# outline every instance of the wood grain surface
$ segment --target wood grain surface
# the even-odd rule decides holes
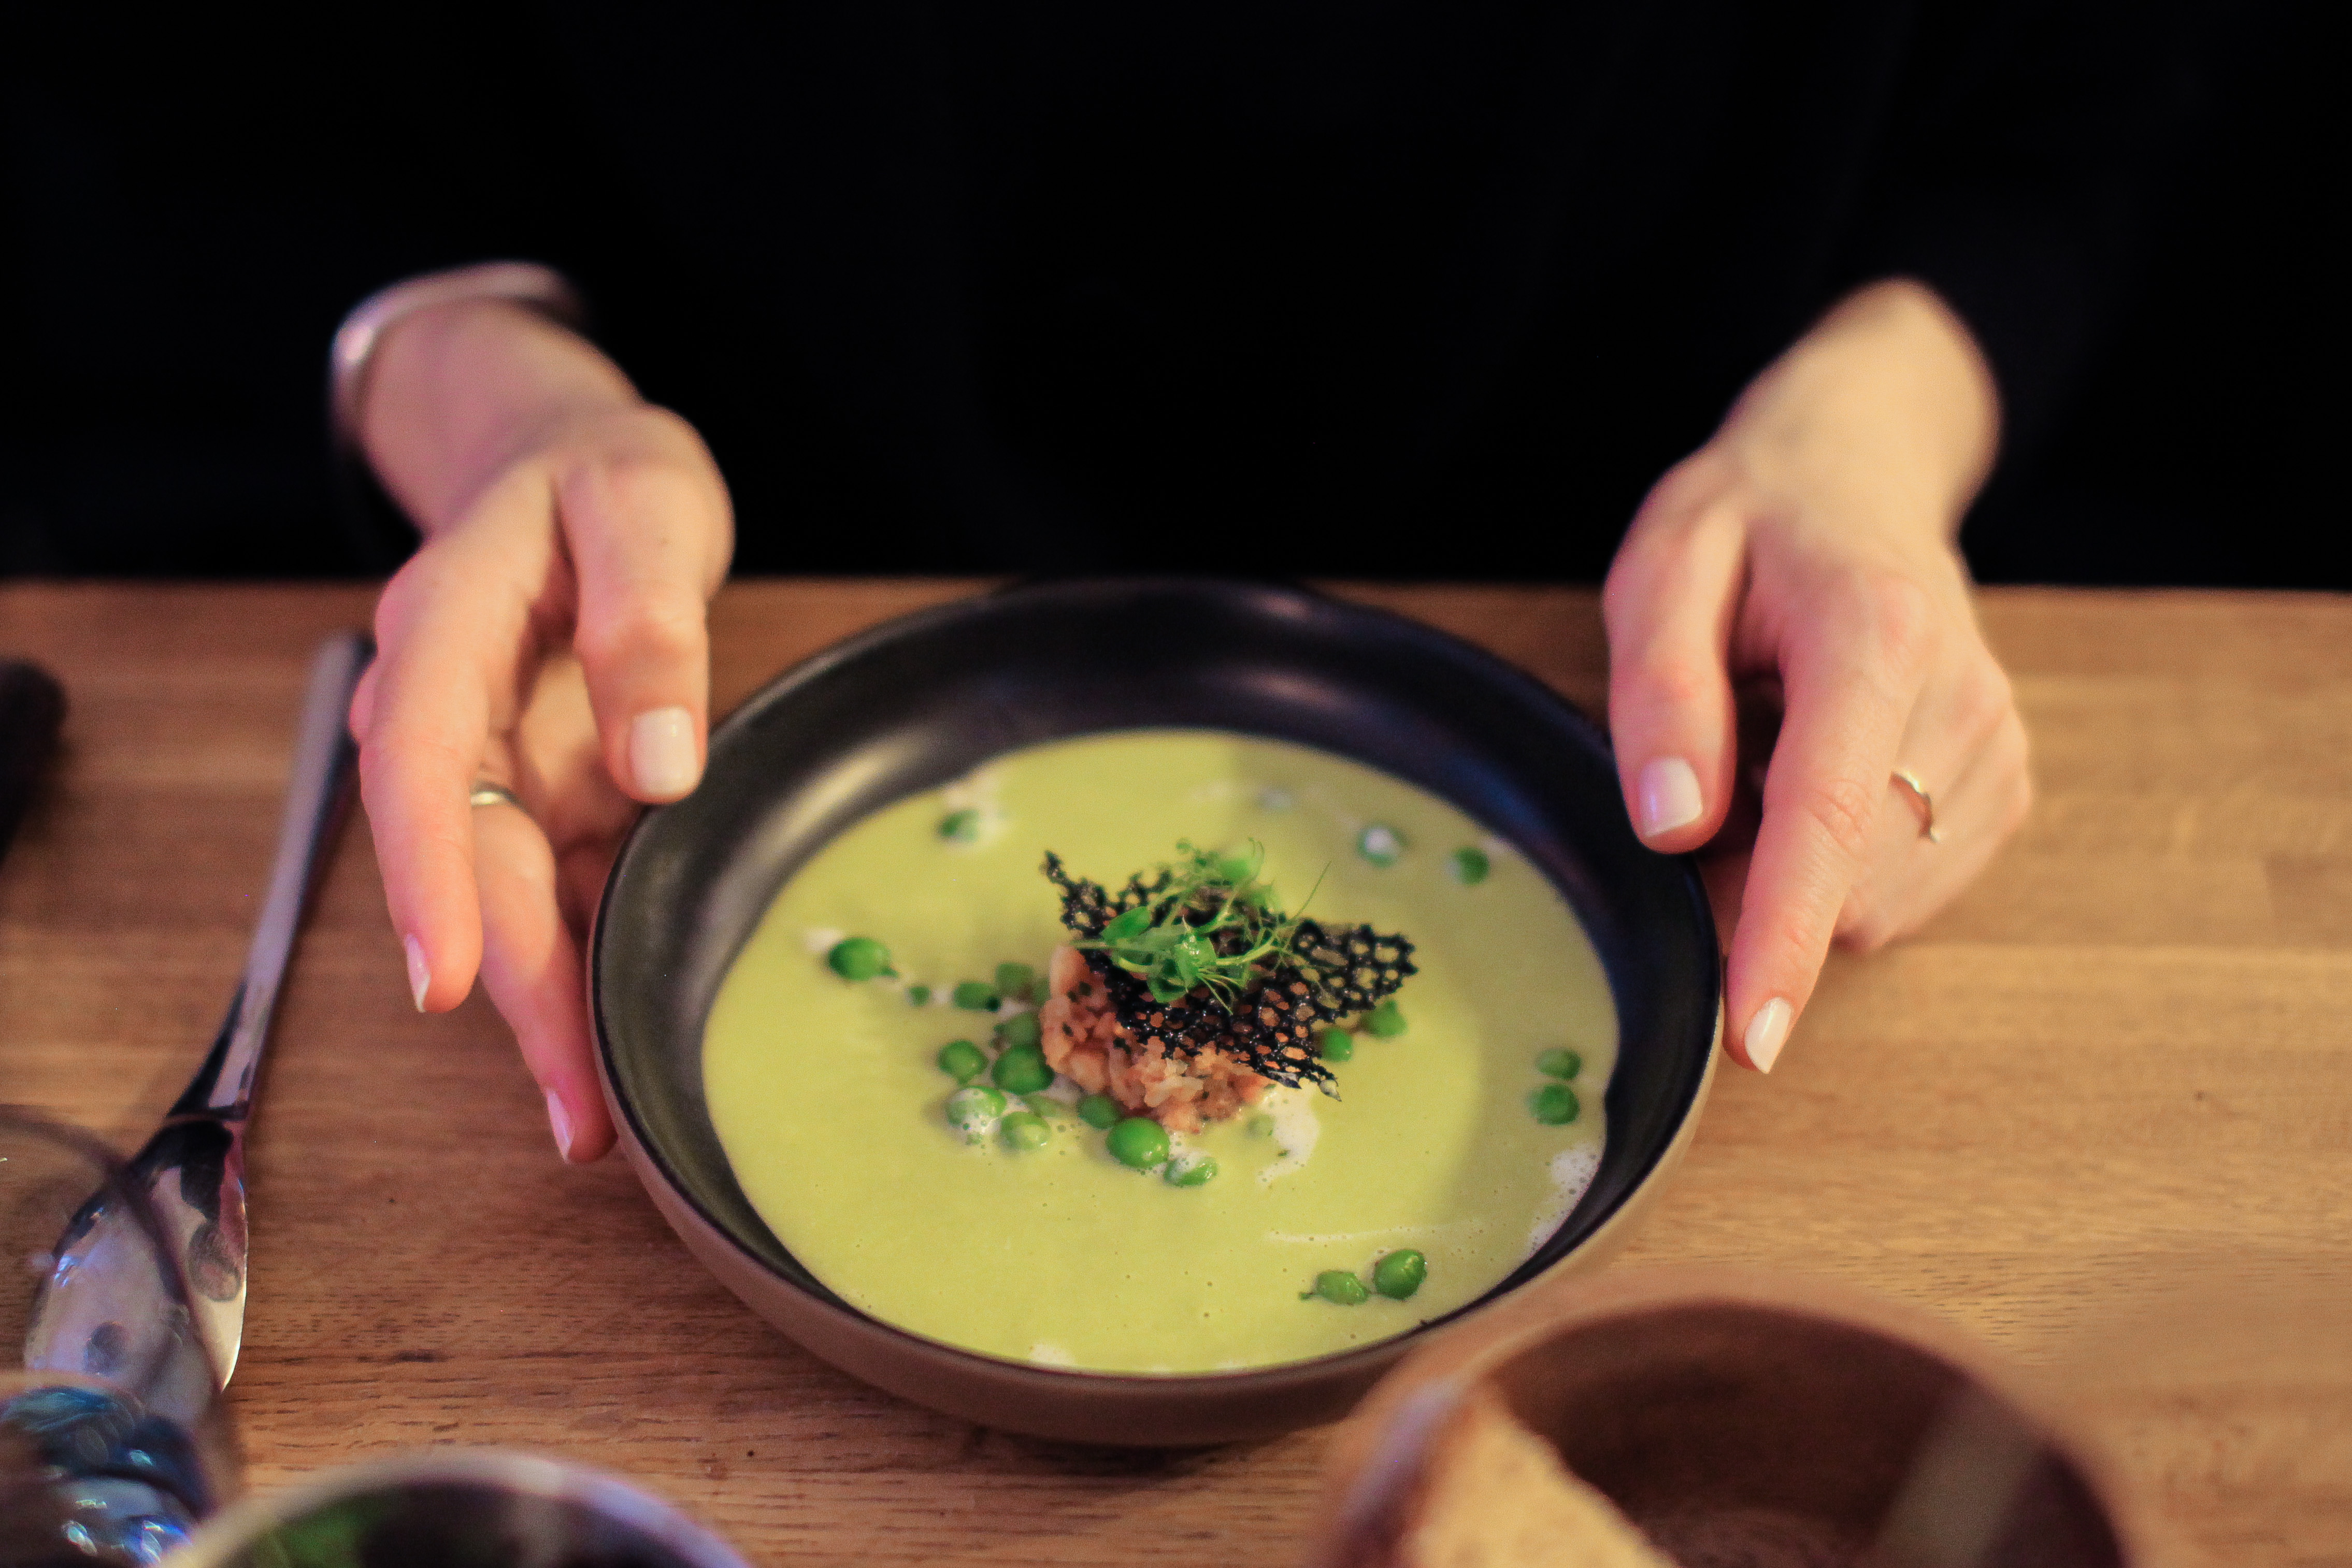
[[[2155,1522],[2162,1563],[2352,1564],[2352,601],[2289,595],[1999,591],[1983,601],[1990,636],[2013,674],[2036,751],[2037,813],[1981,883],[1921,936],[1874,957],[1838,956],[1773,1077],[1726,1071],[1688,1162],[1624,1262],[1725,1260],[1838,1278],[1951,1318],[2073,1401]],[[1293,1564],[1302,1553],[1326,1433],[1206,1453],[1119,1455],[1056,1448],[929,1415],[821,1367],[740,1308],[688,1260],[618,1162],[572,1171],[556,1162],[536,1094],[483,999],[429,1019],[411,1009],[365,832],[341,842],[285,995],[254,1146],[252,1304],[233,1400],[253,1486],[269,1490],[318,1467],[426,1444],[509,1444],[621,1470],[719,1528],[757,1564],[999,1563]],[[0,589],[0,652],[47,664],[70,694],[64,766],[0,871],[0,1099],[43,1107],[134,1144],[191,1071],[226,1003],[264,881],[304,668],[320,633],[367,619],[371,593],[348,588],[17,586]],[[785,582],[731,585],[714,610],[717,706],[845,632],[971,589],[951,583]],[[1606,653],[1591,592],[1431,587],[1356,591],[1492,646],[1591,708],[1602,697]]]

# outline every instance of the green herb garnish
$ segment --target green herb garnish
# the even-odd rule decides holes
[[[1218,854],[1180,841],[1180,861],[1165,868],[1166,876],[1149,900],[1110,919],[1097,938],[1080,938],[1071,945],[1082,950],[1102,951],[1119,967],[1143,980],[1156,1002],[1173,1002],[1197,988],[1206,990],[1229,1009],[1261,976],[1287,957],[1299,921],[1274,909],[1270,886],[1260,879],[1264,849],[1253,840],[1247,854]]]

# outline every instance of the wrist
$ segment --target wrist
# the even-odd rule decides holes
[[[1844,298],[1748,386],[1717,435],[1768,487],[1817,494],[1846,493],[1879,516],[1931,529],[1948,542],[1991,467],[1998,445],[2000,406],[1989,366],[1966,326],[1930,289],[1906,278],[1868,285]]]
[[[508,298],[475,297],[421,305],[386,326],[376,340],[355,411],[357,444],[386,487],[428,536],[455,520],[491,481],[564,426],[644,404],[633,385],[614,363],[578,333],[532,306]]]

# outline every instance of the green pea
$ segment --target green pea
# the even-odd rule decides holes
[[[933,992],[928,985],[915,984],[907,988],[907,996],[911,1006],[922,1007],[929,1004]]]
[[[996,988],[1005,998],[1029,998],[1037,977],[1033,966],[1019,963],[1005,963],[997,965],[994,975]]]
[[[1335,1027],[1320,1031],[1317,1038],[1318,1050],[1321,1059],[1328,1061],[1345,1062],[1352,1058],[1354,1048],[1354,1039],[1348,1031]]]
[[[968,1083],[988,1069],[987,1056],[972,1042],[967,1040],[957,1040],[942,1047],[937,1056],[937,1063],[940,1070],[964,1083]]]
[[[1041,1051],[1033,1045],[1009,1048],[998,1057],[992,1073],[994,1083],[1009,1092],[1025,1094],[1043,1090],[1051,1084],[1054,1075]]]
[[[1076,1113],[1080,1119],[1091,1126],[1099,1130],[1110,1129],[1122,1118],[1123,1111],[1118,1102],[1108,1094],[1091,1093],[1081,1098],[1077,1104]]]
[[[971,1010],[992,1010],[997,1007],[999,998],[995,990],[985,982],[976,981],[965,981],[958,984],[952,990],[951,998],[956,1007]]]
[[[1072,1106],[1042,1092],[1034,1092],[1024,1096],[1024,1102],[1030,1110],[1046,1120],[1049,1124],[1070,1121],[1075,1115]]]
[[[1017,1149],[1033,1150],[1042,1147],[1050,1139],[1050,1129],[1045,1119],[1032,1112],[1022,1111],[1004,1115],[1000,1124],[1001,1134],[1008,1145]]]
[[[1408,1249],[1387,1253],[1375,1263],[1372,1272],[1372,1287],[1381,1295],[1397,1300],[1405,1300],[1414,1294],[1425,1279],[1427,1271],[1426,1259],[1420,1251]]]
[[[1269,1137],[1274,1134],[1275,1123],[1271,1116],[1261,1113],[1252,1117],[1245,1126],[1246,1134],[1253,1137]]]
[[[939,822],[937,831],[941,839],[953,842],[969,844],[977,841],[982,826],[982,815],[977,810],[964,809],[951,811]]]
[[[870,937],[852,936],[836,943],[830,950],[827,960],[831,967],[843,977],[855,981],[870,980],[889,969],[889,953],[883,944]]]
[[[1156,1121],[1144,1117],[1126,1117],[1109,1129],[1106,1144],[1111,1155],[1123,1164],[1139,1170],[1148,1170],[1165,1162],[1170,1155],[1170,1142],[1166,1132]]]
[[[1360,857],[1376,867],[1385,868],[1395,864],[1407,847],[1407,841],[1398,831],[1385,824],[1374,823],[1364,828],[1358,836],[1356,847]]]
[[[1393,1038],[1407,1032],[1407,1020],[1396,1000],[1391,998],[1381,1001],[1365,1018],[1363,1027],[1366,1032],[1381,1039]]]
[[[1536,1058],[1536,1065],[1538,1071],[1548,1076],[1563,1080],[1572,1080],[1580,1074],[1581,1067],[1581,1057],[1576,1051],[1566,1049],[1551,1049],[1542,1052]]]
[[[1022,1012],[1006,1018],[997,1025],[993,1034],[1003,1046],[1034,1048],[1039,1045],[1042,1032],[1038,1015],[1034,1012]]]
[[[1370,1293],[1361,1281],[1351,1272],[1335,1270],[1323,1271],[1317,1276],[1313,1294],[1335,1304],[1345,1306],[1360,1305],[1368,1300]]]
[[[972,1085],[959,1090],[949,1097],[946,1107],[947,1117],[951,1124],[973,1137],[982,1134],[1004,1113],[1007,1103],[1004,1095],[996,1089],[984,1085]]]
[[[1574,1123],[1581,1109],[1575,1092],[1565,1083],[1547,1083],[1531,1092],[1528,1102],[1530,1112],[1538,1123],[1547,1125],[1561,1125]]]
[[[1490,870],[1490,858],[1485,851],[1475,846],[1465,846],[1455,850],[1451,856],[1451,871],[1456,881],[1465,886],[1476,885],[1486,879]]]
[[[1215,1178],[1218,1173],[1218,1163],[1214,1158],[1190,1150],[1171,1157],[1167,1164],[1164,1178],[1171,1186],[1192,1187],[1205,1185]]]

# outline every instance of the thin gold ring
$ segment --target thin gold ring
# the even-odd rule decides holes
[[[500,805],[509,806],[529,814],[521,800],[512,790],[501,785],[486,780],[477,780],[472,785],[469,793],[469,806],[476,807]]]
[[[1921,817],[1921,836],[1932,843],[1942,843],[1942,836],[1936,825],[1934,804],[1929,791],[1909,768],[1897,768],[1893,771],[1891,780],[1907,789],[1916,799]]]

